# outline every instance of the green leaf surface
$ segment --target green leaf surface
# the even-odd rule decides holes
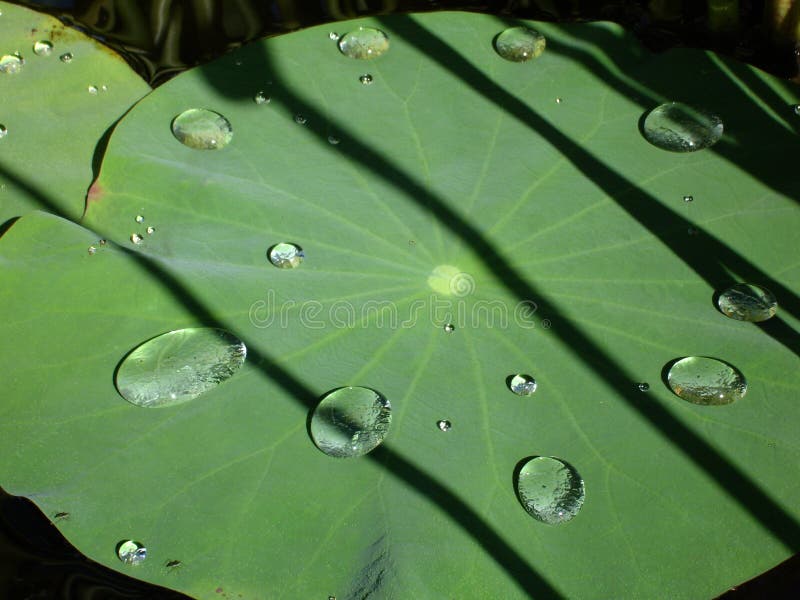
[[[325,26],[266,40],[176,77],[142,101],[117,125],[85,221],[96,233],[41,212],[24,218],[0,242],[2,302],[6,395],[0,427],[0,481],[10,492],[29,496],[47,513],[70,512],[59,528],[86,556],[120,571],[203,598],[338,598],[709,597],[778,563],[800,545],[797,334],[800,269],[796,257],[799,185],[787,159],[797,145],[796,92],[758,71],[707,53],[687,50],[652,56],[614,25],[532,25],[548,37],[545,54],[527,64],[503,61],[491,41],[507,24],[488,15],[440,13],[336,24],[341,32],[372,24],[390,36],[390,51],[373,61],[355,61],[339,53]],[[248,344],[247,362],[234,377],[193,401],[169,408],[140,408],[124,401],[114,388],[114,371],[132,348],[166,331],[200,325],[225,328]],[[394,415],[385,443],[364,457],[334,459],[317,450],[308,433],[309,414],[326,391],[349,385],[373,388],[390,401]],[[572,465],[585,480],[586,500],[574,520],[558,525],[539,523],[522,508],[513,481],[524,458],[556,456]],[[701,105],[722,117],[726,133],[713,148],[688,154],[664,152],[645,141],[637,128],[643,113],[668,99]],[[694,355],[720,357],[743,372],[750,386],[744,398],[726,406],[694,406],[675,396],[663,382],[664,368],[676,358]],[[779,316],[762,326],[731,320],[714,308],[714,293],[741,279],[765,286],[779,297]],[[170,122],[188,108],[207,108],[227,117],[235,133],[222,150],[189,149],[172,137]],[[295,269],[275,269],[265,254],[279,241],[300,245],[306,257]],[[131,538],[146,544],[149,556],[140,566],[124,566],[113,552],[118,541]],[[516,396],[506,385],[515,372],[533,374],[539,387],[531,397]],[[114,241],[89,254],[99,235]],[[252,101],[262,89],[270,103]]]
[[[25,63],[17,73],[0,73],[0,122],[8,133],[0,139],[0,223],[38,209],[45,210],[76,220],[83,214],[85,193],[93,179],[92,165],[96,147],[107,130],[150,88],[119,56],[101,44],[52,17],[6,2],[0,2],[0,55],[20,54]],[[49,54],[36,54],[34,44],[43,41],[52,44]],[[65,53],[73,55],[69,62],[60,59]],[[96,88],[95,94],[89,92],[90,85]]]

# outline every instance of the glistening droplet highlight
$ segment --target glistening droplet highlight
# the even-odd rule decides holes
[[[391,407],[389,401],[373,390],[365,387],[344,387],[330,392],[323,397],[313,412],[310,424],[310,432],[315,445],[324,453],[333,457],[354,457],[366,454],[379,445],[387,435],[391,421]]]
[[[132,540],[126,540],[119,543],[117,549],[118,558],[126,565],[139,565],[147,558],[147,550],[145,546],[139,542]]]
[[[537,390],[537,384],[534,378],[527,374],[523,374],[515,374],[510,380],[508,384],[511,391],[516,394],[522,396],[530,396]]]
[[[677,152],[693,152],[712,146],[719,140],[723,132],[723,123],[719,117],[707,111],[677,102],[669,102],[661,105],[650,111],[645,119],[643,126],[644,137],[652,144],[662,149]]]
[[[13,54],[7,54],[0,57],[0,74],[8,74],[12,75],[20,72],[24,66],[24,62],[20,56]]]
[[[233,130],[231,124],[222,114],[206,109],[192,108],[181,113],[173,119],[171,127],[174,137],[179,141],[190,148],[206,150],[220,150],[229,144],[233,136]]]
[[[130,403],[144,407],[166,407],[189,401],[214,388],[234,375],[245,362],[246,348],[243,342],[228,332],[214,328],[187,328],[162,334],[139,345],[124,358],[117,370],[115,383],[120,394]]]
[[[519,499],[526,511],[537,520],[547,524],[556,525],[570,520],[578,514],[585,500],[585,490],[584,481],[572,466],[556,457],[536,456],[527,461],[520,470],[517,479],[517,491]]]
[[[495,49],[500,56],[505,59],[514,62],[523,62],[528,61],[539,56],[544,52],[546,45],[545,37],[538,31],[522,26],[508,28],[499,34],[495,40]]]
[[[777,312],[778,304],[774,295],[767,289],[753,284],[741,283],[728,288],[719,295],[717,302],[718,306],[722,313],[731,318],[736,320],[754,322],[761,322],[772,318]]]
[[[35,55],[44,57],[52,55],[53,48],[53,44],[49,41],[45,40],[41,40],[34,43],[33,50]]]
[[[268,250],[267,255],[271,263],[275,266],[282,269],[293,269],[298,267],[304,258],[304,254],[301,248],[293,243],[282,242],[273,246]]]
[[[389,40],[387,35],[382,31],[378,29],[369,27],[361,27],[343,35],[338,41],[338,47],[342,54],[354,59],[374,59],[384,54],[389,49]]]
[[[692,403],[702,405],[725,405],[740,399],[746,394],[747,388],[746,380],[741,372],[730,364],[714,358],[693,356],[680,359],[672,365],[667,375],[668,384],[674,393],[681,398]]]

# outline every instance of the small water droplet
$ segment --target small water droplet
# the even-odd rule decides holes
[[[559,104],[563,102],[562,98],[558,97],[555,100],[556,103]]]
[[[238,60],[235,60],[235,66],[241,66],[243,63],[244,62],[240,59],[236,59]]]
[[[95,254],[97,250],[98,249],[94,246],[92,245],[88,247],[88,253],[91,255]]]
[[[643,124],[644,135],[648,142],[662,149],[677,152],[690,152],[700,150],[711,146],[719,140],[723,132],[723,123],[719,117],[707,111],[676,102],[671,102],[658,106],[649,112]]]
[[[304,125],[307,123],[307,118],[301,114],[297,114],[296,116],[295,114],[294,120],[297,124]]]
[[[102,246],[102,245],[106,245],[107,241],[106,239],[100,239],[98,243]]]
[[[155,228],[152,226],[148,226],[146,229],[146,233],[149,235],[151,235],[155,232]]]
[[[359,77],[359,81],[364,85],[368,85],[372,83],[373,83],[373,76],[370,74],[364,74]]]
[[[287,269],[292,269],[298,267],[304,258],[304,253],[300,247],[291,243],[282,242],[273,246],[268,250],[267,255],[271,263],[278,268]]]
[[[2,124],[0,124],[0,139],[1,139],[7,136],[8,132],[8,130],[6,126]]]
[[[696,404],[705,405],[725,405],[740,399],[746,394],[747,384],[743,375],[735,367],[717,359],[705,357],[692,356],[681,359],[674,363],[670,369],[667,376],[668,383],[673,392],[683,399]]]
[[[132,233],[130,237],[131,242],[138,245],[142,242],[143,238],[140,234],[136,233]]]
[[[334,457],[351,457],[365,455],[379,445],[387,435],[391,420],[391,407],[389,402],[374,390],[363,387],[344,387],[333,391],[324,396],[314,410],[310,425],[310,432],[316,446],[324,453]]]
[[[733,319],[742,321],[757,322],[768,320],[776,314],[778,303],[773,293],[767,289],[753,284],[740,283],[728,288],[719,295],[717,302],[719,309],[727,316]]]
[[[693,202],[694,199],[692,195],[687,195],[683,197],[684,202]]]
[[[328,35],[330,40],[334,41],[338,41],[340,38],[339,34],[337,32],[331,31]]]
[[[449,323],[444,325],[443,329],[446,333],[450,333],[454,332],[455,328],[456,327],[452,324]]]
[[[448,420],[440,420],[438,421],[437,422],[437,426],[441,431],[446,432],[450,430],[452,426],[450,421]]]
[[[233,130],[231,124],[223,115],[210,110],[194,108],[186,110],[172,120],[172,132],[175,138],[186,146],[196,149],[221,149],[228,145],[233,136]]]
[[[101,84],[100,91],[102,92],[106,92],[108,90],[108,86],[104,84],[102,86]]]
[[[639,383],[637,387],[640,391],[645,392],[649,391],[650,387],[649,383],[643,382]]]
[[[62,63],[70,63],[73,59],[73,54],[70,52],[68,52],[63,54],[59,57]]]
[[[495,40],[495,48],[499,55],[507,60],[515,62],[522,62],[530,60],[541,55],[545,49],[546,45],[545,37],[537,31],[522,26],[508,28],[499,34]]]
[[[328,135],[328,142],[332,145],[337,145],[340,143],[340,139],[334,135],[330,135],[329,137]]]
[[[243,342],[228,332],[219,329],[199,327],[182,329],[162,334],[143,343],[130,352],[118,367],[115,379],[117,390],[130,403],[144,407],[160,407],[171,406],[191,400],[212,389],[235,374],[245,361],[246,348]]]
[[[90,94],[93,95],[97,95],[98,91],[98,88],[94,85],[89,85],[87,89]]]
[[[344,35],[338,40],[338,46],[340,51],[346,56],[356,59],[371,59],[379,57],[387,51],[389,47],[389,40],[387,35],[379,29],[367,27],[359,27],[359,28]]]
[[[16,74],[20,72],[24,66],[24,62],[20,56],[16,54],[9,54],[0,57],[0,73],[9,74]]]
[[[527,461],[520,471],[517,480],[517,491],[520,501],[527,512],[536,519],[547,524],[559,524],[570,520],[578,514],[585,500],[585,489],[584,482],[575,469],[566,462],[553,457],[537,456]]]
[[[144,220],[144,216],[140,215],[137,215],[135,218],[135,222],[138,223],[143,223],[145,219]]]
[[[53,49],[53,44],[49,41],[45,40],[41,40],[34,43],[33,48],[34,53],[38,56],[51,56]]]
[[[119,543],[117,547],[117,555],[122,562],[127,565],[140,565],[146,558],[147,554],[147,550],[145,546],[139,542],[131,540],[126,540]]]
[[[271,99],[264,91],[258,91],[254,96],[254,102],[258,105],[269,103]]]
[[[510,378],[508,385],[510,390],[514,393],[521,396],[528,396],[533,394],[537,388],[537,383],[532,376],[525,374],[519,373]]]
[[[796,115],[800,115],[800,104],[795,104],[797,105],[794,105],[793,109]]]

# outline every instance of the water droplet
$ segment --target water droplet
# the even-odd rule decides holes
[[[98,93],[98,89],[95,85],[91,85],[87,87],[88,91],[91,95],[95,95]]]
[[[62,62],[65,63],[70,63],[73,59],[73,54],[70,52],[68,52],[63,54],[59,57]]]
[[[117,545],[117,555],[122,562],[127,565],[139,565],[146,559],[147,553],[146,547],[139,542],[131,540],[126,540]]]
[[[298,267],[304,258],[304,253],[300,247],[291,243],[282,242],[273,246],[268,250],[267,255],[272,264],[279,268],[286,269],[292,269]]]
[[[753,284],[739,283],[727,289],[719,295],[717,302],[719,309],[727,316],[736,320],[754,322],[760,322],[769,319],[775,315],[777,310],[777,302],[775,296],[767,289]]]
[[[307,118],[300,114],[296,114],[298,115],[295,115],[294,119],[297,124],[304,125],[307,123]]]
[[[6,126],[2,124],[0,124],[0,139],[1,139],[7,136],[8,132],[8,130]]]
[[[102,92],[106,92],[108,90],[108,86],[104,84],[105,85],[101,85],[100,89]]]
[[[454,324],[449,323],[444,325],[443,329],[446,333],[450,333],[454,332],[455,328]]]
[[[681,359],[674,363],[668,372],[667,379],[670,387],[674,393],[683,399],[696,404],[705,405],[719,405],[728,404],[742,398],[746,394],[747,386],[744,376],[734,367],[722,361],[713,358],[693,356]]]
[[[659,106],[650,111],[643,124],[644,136],[652,144],[662,149],[677,152],[690,152],[700,150],[713,145],[719,140],[723,132],[723,123],[719,117],[702,109],[695,108],[678,102],[671,102]]]
[[[264,91],[258,91],[254,97],[254,102],[258,105],[269,103],[271,99]]]
[[[232,124],[222,115],[211,110],[194,108],[183,112],[172,120],[172,132],[176,139],[188,147],[196,149],[221,149],[228,145],[233,136]]]
[[[331,135],[329,136],[328,137],[328,142],[332,145],[338,145],[340,142],[339,138],[335,136]]]
[[[693,196],[689,195],[687,195],[683,197],[684,202],[693,202]]]
[[[794,105],[793,109],[796,115],[800,115],[800,104],[795,104],[797,105]]]
[[[152,226],[148,226],[146,229],[146,233],[149,235],[151,235],[155,232],[155,228]]]
[[[379,29],[367,27],[359,27],[359,28],[344,35],[338,40],[338,46],[340,51],[345,55],[351,58],[358,59],[371,59],[379,57],[387,51],[389,47],[389,40],[387,35]]]
[[[34,43],[33,48],[34,53],[38,56],[51,56],[53,48],[53,44],[49,41],[45,40],[41,40]]]
[[[17,55],[12,55],[3,55],[0,59],[0,73],[11,74],[17,74],[22,70],[24,63],[21,57]]]
[[[124,358],[117,370],[115,381],[118,391],[128,402],[143,407],[160,407],[171,406],[191,400],[212,389],[232,376],[245,362],[246,348],[243,342],[228,332],[219,329],[202,327],[176,330],[158,336],[139,345]]]
[[[135,218],[135,222],[138,223],[143,223],[144,221],[144,217],[141,215],[137,215]]]
[[[536,519],[547,524],[560,524],[575,517],[583,505],[585,497],[585,488],[583,480],[572,466],[554,457],[538,456],[527,461],[520,471],[517,480],[517,492],[525,510]]]
[[[637,387],[640,391],[645,392],[649,391],[650,387],[649,383],[643,382],[639,383]]]
[[[103,239],[100,239],[98,243],[100,244],[98,245],[105,245],[107,244],[107,240]]]
[[[437,426],[441,431],[446,432],[450,430],[452,426],[450,421],[448,420],[440,420],[437,422]]]
[[[140,234],[136,233],[132,233],[130,237],[131,242],[138,245],[142,242],[143,238]]]
[[[91,255],[95,254],[97,250],[98,249],[94,246],[92,245],[88,247],[88,253]]]
[[[333,391],[324,396],[315,409],[311,419],[310,430],[314,443],[324,453],[334,457],[349,457],[365,455],[379,445],[388,433],[391,420],[391,407],[389,401],[373,390],[365,387],[344,387]]]
[[[373,83],[373,79],[372,75],[368,74],[364,74],[359,77],[359,81],[364,85],[368,85],[372,83]]]
[[[559,104],[563,102],[562,98],[559,97],[555,99],[555,101],[558,105]]]
[[[545,37],[541,33],[523,26],[517,26],[508,28],[499,34],[495,40],[495,48],[499,55],[507,60],[515,62],[522,62],[530,60],[541,55],[545,49],[546,43]]]
[[[340,38],[339,34],[336,32],[331,31],[328,35],[329,35],[329,39],[333,41],[338,41]]]
[[[537,383],[533,377],[529,375],[520,373],[511,377],[508,384],[511,391],[516,394],[522,396],[528,396],[533,394],[537,388]]]

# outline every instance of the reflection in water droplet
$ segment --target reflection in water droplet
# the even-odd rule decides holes
[[[144,221],[144,217],[141,215],[137,215],[135,218],[135,222],[138,223],[143,223]]]
[[[88,91],[91,95],[95,95],[98,93],[98,89],[95,85],[91,85],[87,87]]]
[[[307,123],[307,118],[300,114],[296,114],[298,115],[295,115],[294,119],[297,124],[304,125]]]
[[[495,48],[499,55],[507,60],[515,62],[524,62],[540,56],[544,51],[546,44],[545,38],[541,33],[523,26],[519,26],[509,28],[500,33],[495,40]]]
[[[338,40],[338,46],[340,51],[345,55],[351,58],[358,59],[371,59],[379,57],[387,51],[389,47],[389,40],[387,35],[382,31],[378,29],[367,27],[359,27],[359,28],[344,35]]]
[[[17,74],[22,70],[24,63],[20,56],[16,55],[3,55],[0,59],[0,73],[9,74]]]
[[[8,130],[6,126],[2,124],[0,124],[0,139],[4,138],[8,134]]]
[[[49,41],[45,40],[41,40],[34,43],[33,48],[34,53],[38,56],[51,56],[53,48],[53,44]]]
[[[223,115],[210,110],[194,108],[183,112],[172,121],[172,132],[176,139],[188,147],[196,149],[221,149],[228,145],[233,136],[233,130],[231,124]]]
[[[649,391],[650,387],[649,383],[643,382],[638,384],[638,389],[643,392]]]
[[[525,374],[516,374],[511,379],[509,383],[509,389],[514,393],[521,396],[528,396],[534,393],[537,388],[537,384],[535,380],[532,376]]]
[[[254,97],[254,102],[258,105],[269,103],[271,99],[264,91],[258,91]]]
[[[146,559],[147,553],[146,547],[139,542],[131,540],[126,540],[117,545],[117,555],[122,562],[127,565],[139,565]]]
[[[298,267],[304,258],[304,253],[300,247],[291,243],[282,242],[273,246],[268,250],[267,255],[271,263],[278,268],[287,269],[292,269]]]
[[[335,136],[331,135],[329,136],[328,137],[328,142],[332,145],[338,145],[340,142],[339,138]]]
[[[146,233],[149,235],[151,235],[155,232],[155,228],[152,226],[148,226],[146,229]]]
[[[334,457],[349,457],[365,455],[379,445],[388,433],[391,420],[391,407],[388,401],[372,389],[361,387],[344,387],[333,391],[323,397],[313,412],[310,425],[310,430],[314,443],[324,453]]]
[[[670,387],[674,393],[683,399],[696,404],[705,405],[719,405],[728,404],[742,398],[746,394],[747,386],[745,378],[736,368],[722,361],[713,358],[693,356],[681,359],[674,363],[668,372],[667,379]]]
[[[719,117],[707,111],[676,102],[672,102],[658,106],[649,112],[643,124],[644,136],[650,143],[662,149],[677,152],[690,152],[700,150],[713,145],[719,140],[723,132],[723,123]]]
[[[444,325],[443,329],[446,333],[450,333],[454,332],[455,328],[456,327],[452,324],[449,323]]]
[[[373,82],[373,78],[372,75],[368,74],[364,74],[359,77],[359,80],[362,84],[367,85],[371,84]]]
[[[752,284],[740,283],[729,288],[719,295],[717,303],[720,310],[727,316],[736,320],[755,322],[760,322],[769,319],[775,315],[778,307],[776,298],[768,289]]]
[[[451,428],[451,422],[448,420],[440,420],[437,422],[437,426],[441,431],[445,432],[450,430]]]
[[[70,52],[68,52],[63,54],[59,57],[62,62],[67,63],[71,62],[73,59],[73,54]]]
[[[95,246],[89,246],[88,249],[88,253],[91,255],[95,254],[97,250]]]
[[[142,242],[143,238],[140,234],[136,233],[132,233],[130,237],[131,242],[135,244],[139,244]]]
[[[191,400],[212,389],[232,376],[245,362],[246,348],[243,342],[228,332],[213,328],[187,328],[162,334],[141,344],[125,357],[117,370],[115,381],[118,391],[128,402],[143,407],[160,407],[171,406]]]
[[[683,197],[684,202],[693,202],[693,196],[687,195]]]
[[[547,524],[559,524],[568,521],[576,516],[584,503],[585,495],[585,487],[583,481],[575,469],[567,463],[556,458],[539,456],[527,461],[520,471],[517,480],[517,490],[520,501],[527,512],[536,519]]]

